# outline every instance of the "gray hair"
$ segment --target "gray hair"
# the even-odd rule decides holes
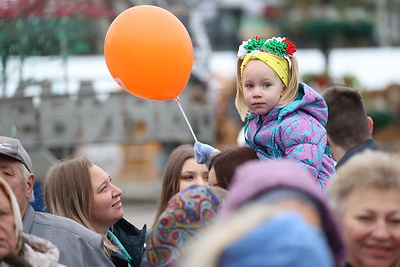
[[[21,170],[23,178],[24,178],[26,184],[28,181],[31,173],[23,163],[21,161],[20,166]],[[31,195],[29,199],[30,202],[34,202],[35,200],[34,192],[32,188],[32,190]]]
[[[398,154],[367,150],[367,151],[354,156],[338,169],[338,170],[330,179],[328,183],[328,192],[329,204],[334,211],[340,218],[345,210],[347,201],[350,195],[356,190],[360,188],[370,187],[378,189],[388,189],[395,190],[400,192],[400,155]]]

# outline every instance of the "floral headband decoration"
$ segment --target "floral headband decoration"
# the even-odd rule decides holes
[[[296,51],[296,46],[287,38],[275,37],[267,39],[258,36],[243,42],[240,46],[237,55],[242,61],[240,68],[241,74],[243,74],[243,71],[248,62],[252,59],[258,59],[262,61],[272,68],[278,75],[284,84],[288,87],[289,81],[289,71],[291,68],[291,63],[290,59]]]
[[[252,38],[247,41],[243,41],[243,42],[239,47],[238,51],[237,56],[242,59],[244,58],[246,54],[250,53],[253,51],[257,50],[261,52],[265,52],[273,54],[281,58],[289,59],[296,51],[296,45],[287,38],[278,37],[274,37],[269,39],[264,39],[266,38],[255,36],[257,37]]]

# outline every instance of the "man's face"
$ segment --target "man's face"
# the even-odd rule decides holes
[[[26,209],[29,204],[29,200],[32,193],[33,185],[33,175],[26,181],[25,181],[21,167],[22,163],[10,157],[4,155],[0,155],[0,174],[6,181],[9,185],[13,191],[17,199],[20,209],[22,217],[24,216]]]

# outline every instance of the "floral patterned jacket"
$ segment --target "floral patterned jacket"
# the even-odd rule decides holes
[[[299,161],[305,168],[311,171],[315,178],[315,181],[320,185],[321,189],[325,189],[327,181],[335,171],[334,163],[327,145],[327,135],[324,127],[327,121],[328,115],[328,108],[323,98],[313,89],[305,83],[299,83],[299,92],[296,99],[284,108],[275,107],[267,115],[258,115],[253,113],[248,115],[244,131],[246,144],[256,150],[257,154],[260,159],[272,159],[287,158]]]

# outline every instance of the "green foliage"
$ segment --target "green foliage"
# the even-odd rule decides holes
[[[308,7],[316,5],[327,4],[331,4],[340,9],[351,7],[363,6],[362,5],[366,2],[362,0],[288,0],[287,2],[288,6],[295,7]]]
[[[87,53],[90,49],[85,39],[86,33],[86,29],[84,19],[80,17],[76,18],[58,18],[46,19],[34,17],[23,18],[0,20],[0,48],[2,56],[18,55],[23,57],[32,56],[59,55],[80,54]]]
[[[317,43],[329,41],[331,45],[337,47],[350,45],[353,46],[361,46],[366,43],[370,43],[374,37],[374,26],[373,22],[367,20],[347,21],[339,21],[314,18],[315,19],[304,20],[296,24],[290,23],[282,24],[281,30],[285,36],[289,36],[299,43]]]
[[[356,21],[344,22],[342,28],[344,38],[359,39],[364,39],[371,38],[373,35],[373,30],[374,26],[372,22],[367,20],[360,20]]]
[[[331,81],[331,78],[328,73],[324,72],[326,73],[314,74],[309,74],[303,75],[302,79],[305,83],[310,84],[317,84],[319,88],[323,88],[327,86]]]
[[[394,116],[390,111],[378,110],[374,110],[367,113],[370,115],[374,122],[374,130],[377,131],[381,130],[382,129],[386,126],[391,124],[395,121],[395,117]]]

